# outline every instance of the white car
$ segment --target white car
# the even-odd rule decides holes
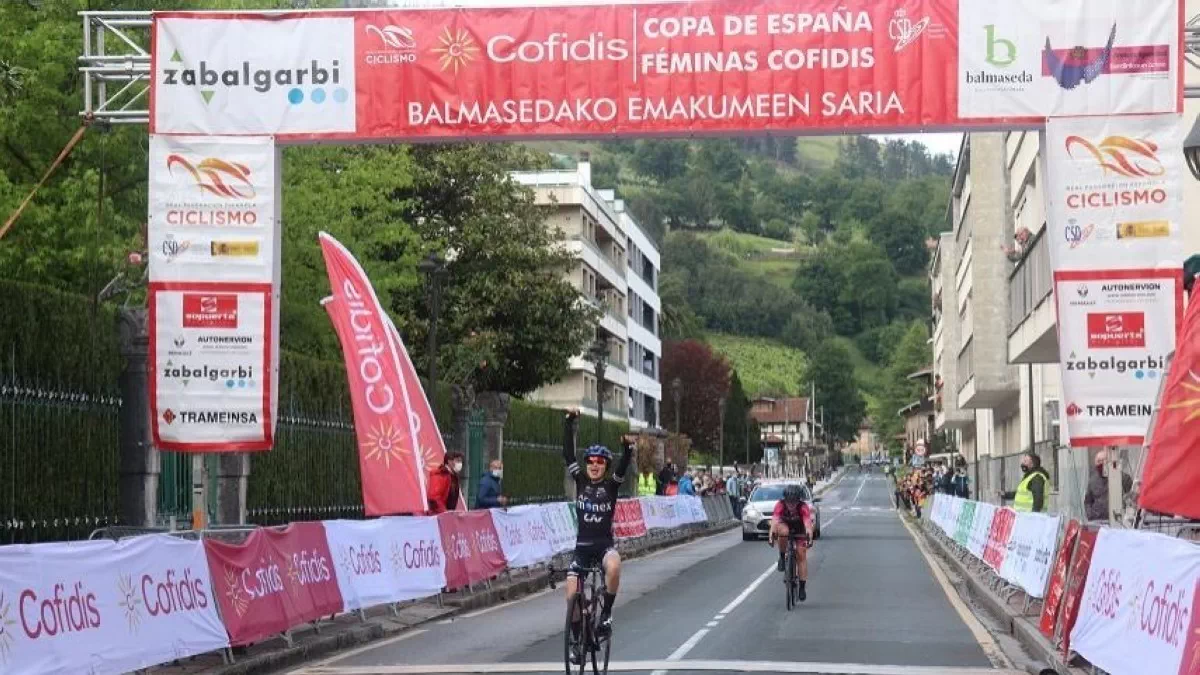
[[[818,497],[814,498],[807,485],[802,481],[783,481],[762,484],[757,487],[750,496],[741,516],[744,542],[768,536],[773,513],[776,505],[782,497],[784,489],[790,485],[798,485],[803,492],[803,500],[809,504],[814,513],[814,539],[820,538],[821,526],[820,509],[818,503],[822,500]]]

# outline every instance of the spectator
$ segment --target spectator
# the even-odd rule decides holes
[[[489,472],[481,477],[475,507],[476,509],[499,508],[507,506],[509,499],[501,494],[501,482],[503,471],[502,461],[497,459],[490,462]]]
[[[742,492],[745,487],[746,479],[742,477],[741,472],[735,464],[735,473],[727,479],[726,487],[734,514],[740,515],[742,506],[741,502]]]
[[[457,509],[461,496],[460,477],[463,466],[463,454],[458,452],[451,452],[446,454],[442,465],[434,469],[428,476],[427,489],[428,509],[431,514],[438,514]]]
[[[678,483],[678,494],[683,495],[696,495],[696,492],[693,481],[692,472],[688,469],[680,479]]]
[[[1019,511],[1043,512],[1046,511],[1049,481],[1049,474],[1041,465],[1040,457],[1034,453],[1030,452],[1022,456],[1020,465],[1024,476],[1014,492],[1000,492],[1001,500],[1012,500],[1014,510]]]
[[[658,475],[658,482],[656,490],[656,494],[661,496],[666,494],[667,488],[671,483],[676,481],[676,474],[673,463],[668,462],[663,466]]]
[[[949,494],[965,499],[969,499],[971,494],[969,477],[968,477],[965,466],[960,464],[956,469],[951,479],[951,485],[952,489]]]
[[[639,497],[660,494],[657,481],[654,475],[652,467],[648,461],[639,476],[637,486],[637,494]]]
[[[1109,521],[1111,514],[1109,502],[1108,472],[1112,470],[1108,465],[1108,453],[1105,449],[1096,455],[1094,462],[1095,470],[1090,476],[1085,497],[1085,511],[1088,521]],[[1122,471],[1121,477],[1122,487],[1122,495],[1128,494],[1132,487],[1133,482],[1131,477],[1126,473]]]

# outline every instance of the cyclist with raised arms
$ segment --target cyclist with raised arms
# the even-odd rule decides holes
[[[784,489],[783,498],[777,502],[774,510],[769,538],[771,544],[777,544],[779,552],[778,570],[783,572],[786,549],[790,533],[795,532],[805,535],[795,539],[797,566],[796,572],[799,579],[799,600],[804,601],[806,597],[807,565],[807,550],[813,539],[813,516],[811,508],[803,499],[803,489],[798,485],[792,484]]]
[[[566,588],[568,606],[572,602],[580,586],[580,577],[584,570],[600,566],[604,570],[606,586],[601,615],[601,632],[611,634],[612,627],[611,612],[619,588],[621,563],[613,535],[613,524],[619,489],[625,478],[632,458],[632,442],[628,435],[622,438],[624,450],[611,477],[605,477],[614,455],[603,445],[589,446],[585,453],[586,469],[581,469],[576,456],[576,435],[579,412],[574,410],[568,412],[564,421],[564,435],[563,456],[568,471],[576,486],[575,506],[578,525],[577,543],[567,577]],[[581,617],[574,617],[572,632],[577,637],[581,628]]]

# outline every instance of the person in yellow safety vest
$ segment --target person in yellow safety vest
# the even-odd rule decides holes
[[[637,490],[638,497],[647,496],[655,496],[657,488],[657,481],[651,466],[645,466],[642,470],[638,477]]]
[[[1050,479],[1048,472],[1042,467],[1040,457],[1034,453],[1025,453],[1021,459],[1021,467],[1023,474],[1023,478],[1014,492],[1000,492],[1001,499],[1013,501],[1013,510],[1020,511],[1044,512],[1046,510]]]

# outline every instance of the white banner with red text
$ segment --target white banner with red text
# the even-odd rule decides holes
[[[1197,650],[1200,646],[1200,619],[1197,598],[1200,594],[1200,546],[1190,542],[1150,532],[1102,528],[1097,537],[1078,617],[1070,634],[1071,647],[1095,666],[1112,675],[1139,675],[1151,673],[1166,675],[1190,675],[1197,672]]]
[[[1182,316],[1182,269],[1177,266],[1167,269],[1084,271],[1059,271],[1054,273],[1058,320],[1059,351],[1063,383],[1066,421],[1071,446],[1142,445],[1160,383],[1165,375],[1168,355],[1174,350],[1177,326]]]
[[[1046,116],[1181,112],[1180,0],[1016,0],[1015,4],[935,0],[729,0],[722,2],[658,2],[530,7],[450,8],[299,12],[277,15],[249,12],[156,12],[154,16],[149,128],[158,134],[266,134],[289,140],[372,140],[794,132],[805,129],[841,131],[959,129],[972,125],[1038,126]]]
[[[530,505],[516,507],[509,509],[494,509],[490,510],[505,558],[509,568],[521,568],[550,560],[557,552],[553,544],[551,532],[547,525],[542,513],[553,505]]]
[[[1052,271],[1178,268],[1183,263],[1183,183],[1192,179],[1185,169],[1183,148],[1184,128],[1178,114],[1139,116],[1074,118],[1052,118],[1047,122],[1043,166],[1046,176],[1047,224]]]
[[[1015,519],[1007,536],[1006,550],[999,573],[1001,577],[1024,590],[1030,597],[1043,598],[1054,559],[1054,554],[1057,549],[1060,521],[1059,517],[1027,512],[1015,512]]]
[[[958,114],[963,118],[1004,118],[1108,115],[1178,111],[1181,107],[1180,40],[1182,2],[1174,0],[1010,0],[1003,2],[964,0],[959,3],[958,66]]]
[[[405,601],[437,595],[446,584],[444,563],[445,557],[437,520],[433,517],[389,517],[374,520],[358,521],[341,520],[324,522],[330,552],[336,566],[338,584],[347,612],[376,605]]]
[[[277,295],[271,283],[157,282],[149,284],[149,379],[153,440],[163,450],[202,452],[239,452],[268,450],[272,447],[278,376],[276,340]]]
[[[226,647],[230,644],[219,615],[203,544],[163,535],[151,535],[123,540],[0,546],[0,671],[7,673],[87,673],[116,675]]]

